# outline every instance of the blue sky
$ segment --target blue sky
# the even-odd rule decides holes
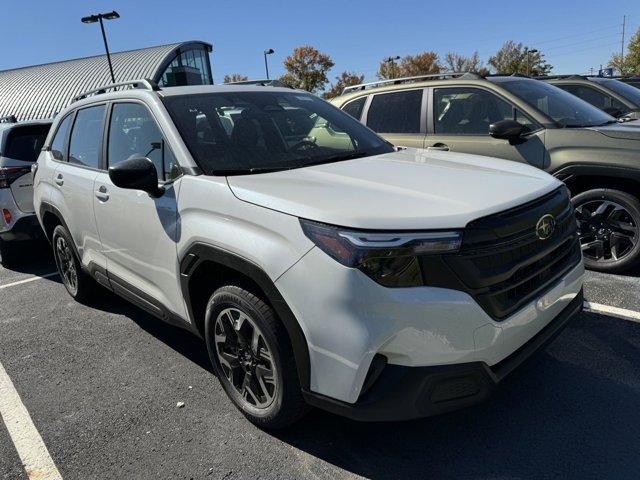
[[[224,74],[238,72],[253,78],[264,76],[262,50],[272,48],[277,52],[269,58],[272,76],[283,73],[282,62],[295,46],[309,44],[330,55],[335,63],[331,78],[346,70],[356,71],[373,80],[380,59],[387,56],[412,54],[431,49],[442,55],[452,50],[467,55],[477,50],[485,61],[506,39],[521,42],[545,52],[556,73],[582,73],[606,63],[613,52],[619,52],[622,16],[627,15],[627,38],[640,27],[640,0],[538,0],[525,2],[484,0],[430,1],[426,0],[364,1],[349,0],[295,1],[153,0],[21,0],[3,1],[3,13],[0,17],[0,70],[103,53],[103,48],[98,26],[82,24],[79,19],[84,15],[116,9],[122,18],[106,23],[111,50],[116,51],[193,39],[204,40],[214,44],[212,59],[215,81],[219,82]]]

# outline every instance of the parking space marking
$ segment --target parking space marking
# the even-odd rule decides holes
[[[3,420],[23,465],[28,478],[32,480],[63,480],[31,418],[12,382],[2,364],[0,362],[0,416]]]
[[[640,312],[638,312],[621,308],[609,306],[597,303],[592,303],[585,300],[584,305],[585,310],[591,312],[604,314],[618,317],[623,319],[640,323]]]
[[[51,272],[53,273],[49,273],[41,275],[29,277],[29,278],[18,281],[3,285],[0,285],[0,290],[27,283],[50,277],[57,276],[59,272]]]

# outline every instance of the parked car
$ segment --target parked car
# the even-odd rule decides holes
[[[41,237],[42,232],[33,209],[33,194],[31,170],[31,166],[37,159],[51,125],[51,120],[18,121],[14,116],[0,118],[0,211],[2,215],[0,222],[0,263],[5,266],[10,264],[16,260],[16,253],[14,248],[17,242]]]
[[[474,74],[446,74],[441,75],[384,81],[348,87],[342,95],[331,100],[334,104],[361,121],[395,145],[486,155],[527,163],[551,173],[565,182],[570,189],[577,214],[585,263],[590,269],[608,272],[621,272],[637,265],[640,258],[640,130],[634,123],[620,124],[613,117],[559,88],[544,82],[517,76],[482,77]]]
[[[612,78],[574,75],[563,75],[557,76],[537,77],[541,80],[556,86],[570,93],[617,118],[633,120],[640,119],[640,89],[628,84]]]
[[[77,301],[89,298],[96,284],[111,290],[158,317],[204,337],[212,363],[225,392],[248,419],[263,427],[280,427],[295,421],[312,405],[360,420],[394,420],[422,417],[470,405],[484,399],[498,382],[563,328],[582,307],[583,268],[575,218],[564,184],[533,167],[486,157],[411,149],[397,149],[349,116],[315,96],[288,88],[241,86],[176,87],[163,90],[144,80],[134,89],[86,94],[58,115],[41,155],[35,175],[35,202],[39,220],[50,241],[65,288]]]
[[[616,76],[612,78],[614,78],[625,83],[633,86],[637,88],[640,88],[640,76]]]

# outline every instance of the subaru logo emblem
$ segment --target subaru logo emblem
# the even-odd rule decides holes
[[[536,225],[536,233],[537,237],[541,240],[546,240],[550,238],[553,234],[555,230],[556,224],[555,218],[552,215],[548,214],[539,219]]]

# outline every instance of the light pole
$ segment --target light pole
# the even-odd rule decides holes
[[[270,48],[264,50],[264,58],[266,75],[266,79],[269,79],[269,73],[268,66],[267,55],[270,55],[274,53],[274,50]]]
[[[391,57],[391,56],[384,59],[384,62],[390,64],[390,77],[394,79],[395,74],[394,69],[395,71],[395,61],[400,59],[400,56]]]
[[[530,60],[530,54],[533,53],[538,53],[538,50],[536,49],[528,50],[528,48],[526,52],[527,54],[527,75],[530,76],[531,67]]]
[[[120,18],[119,14],[115,11],[105,13],[101,13],[84,17],[80,20],[86,24],[99,22],[101,29],[103,39],[108,63],[111,77],[113,83],[115,83],[114,73],[109,50],[105,31],[103,23],[103,19],[112,20]]]

